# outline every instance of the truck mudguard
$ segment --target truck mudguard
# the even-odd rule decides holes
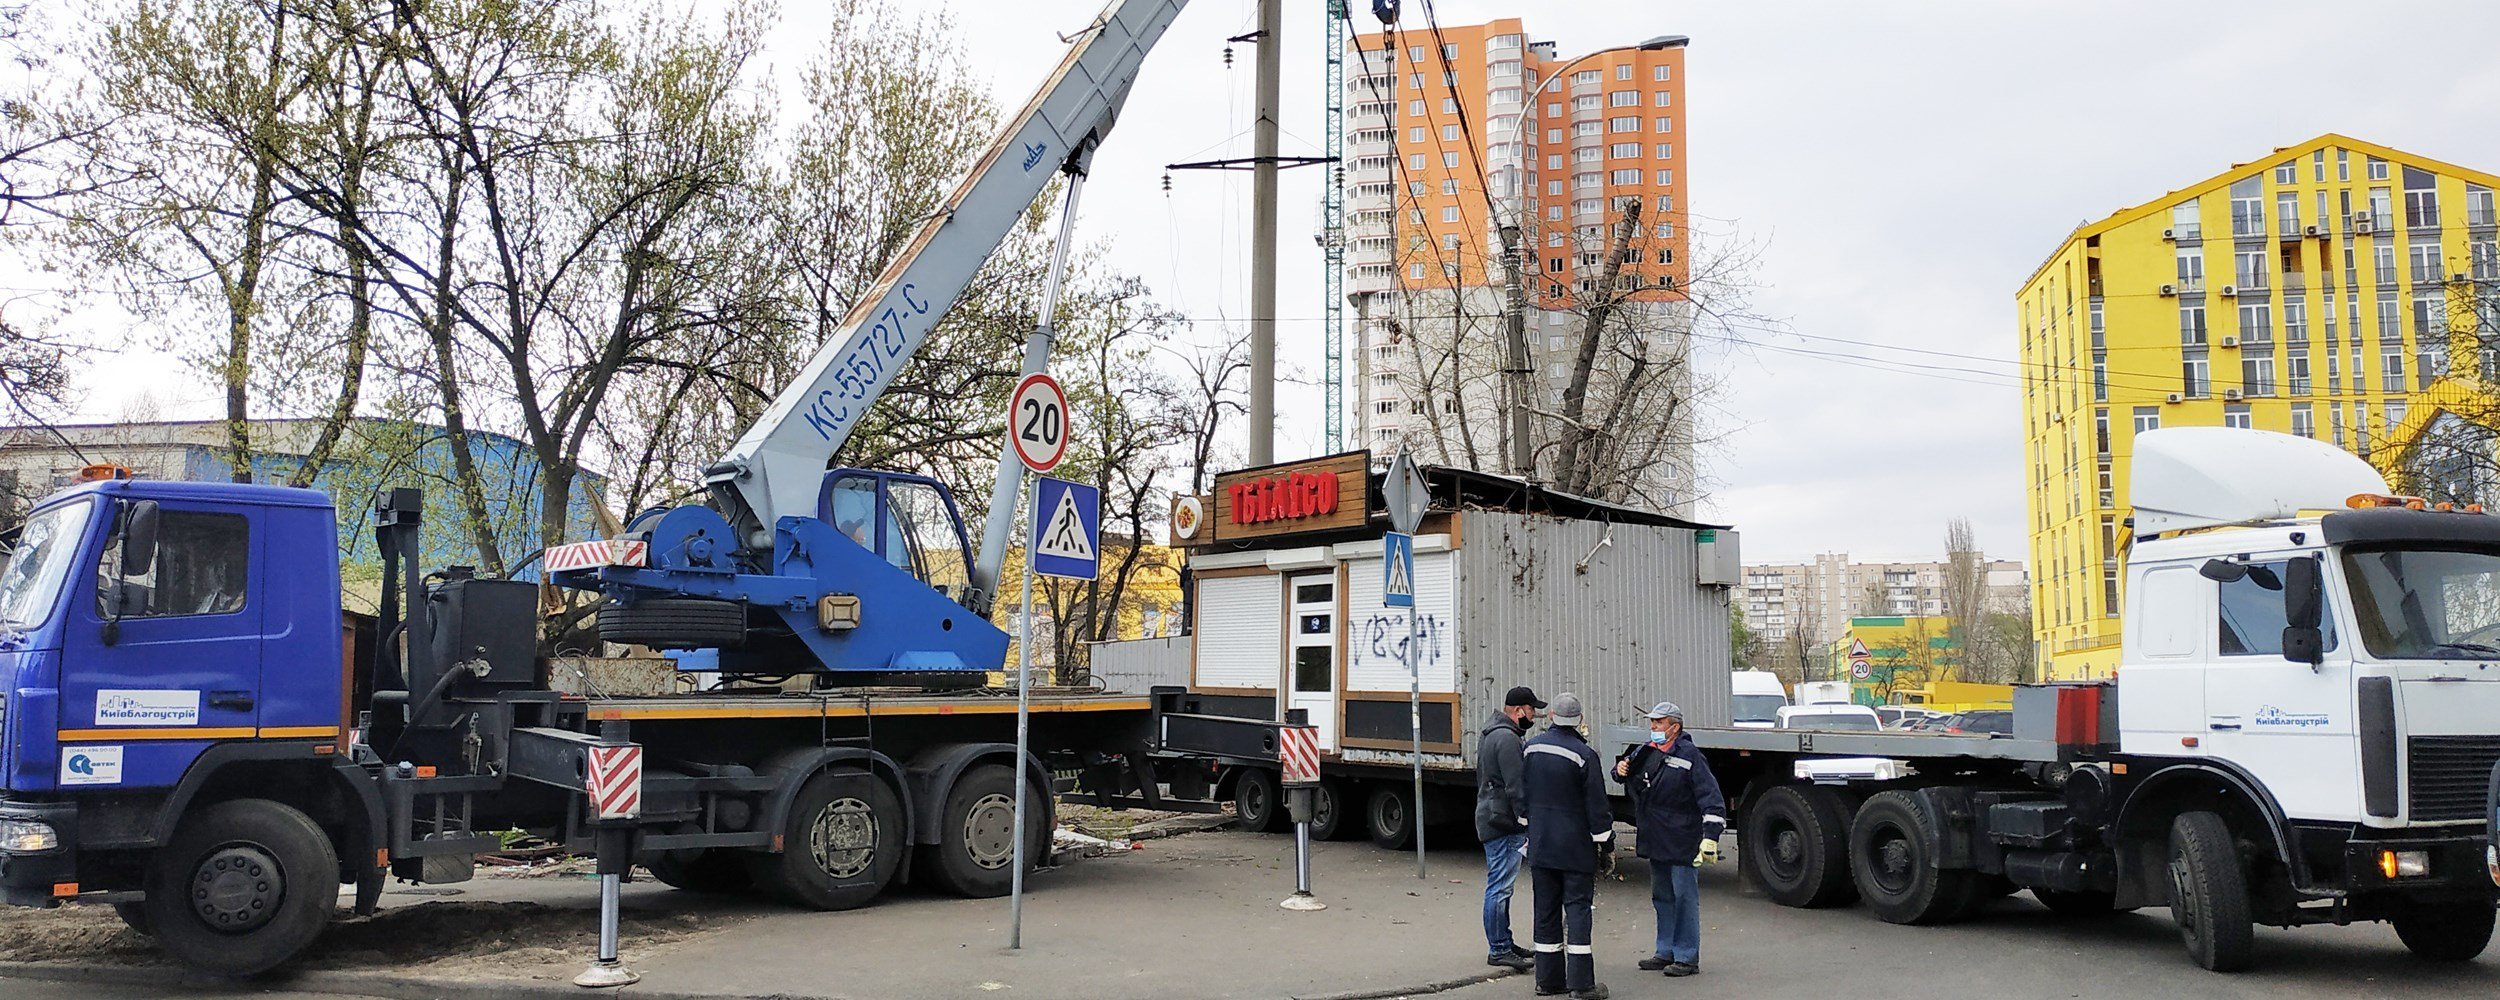
[[[864,763],[872,774],[886,781],[892,786],[907,817],[918,817],[913,790],[901,767],[883,753],[856,747],[835,746],[790,749],[777,753],[757,768],[759,772],[780,776],[779,784],[765,799],[762,815],[757,818],[755,829],[780,832],[786,823],[789,809],[800,787],[813,775],[830,766],[847,763]]]
[[[360,815],[345,816],[369,844],[340,844],[342,860],[361,847],[363,857],[370,857],[373,848],[388,842],[381,837],[386,824],[382,799],[370,775],[357,765],[334,754],[317,754],[315,748],[331,744],[287,741],[265,742],[237,741],[215,744],[200,755],[158,807],[143,844],[91,844],[90,846],[155,847],[168,842],[198,793],[226,766],[250,762],[273,761],[301,761],[316,765],[326,781],[336,782]],[[273,794],[258,796],[283,799],[288,789],[272,789]],[[318,792],[318,788],[305,788],[304,793]]]
[[[2122,800],[2111,829],[2121,831],[2145,822],[2145,804],[2174,789],[2190,787],[2199,782],[2218,786],[2241,796],[2257,808],[2263,819],[2265,842],[2271,845],[2273,856],[2291,867],[2295,884],[2307,885],[2305,867],[2291,849],[2285,833],[2289,823],[2276,799],[2261,784],[2227,760],[2171,763],[2142,778]]]
[[[914,756],[912,765],[906,772],[912,799],[932,803],[932,808],[918,811],[913,817],[912,841],[917,844],[939,844],[942,838],[941,814],[946,797],[963,771],[980,762],[994,757],[1002,763],[1014,757],[1015,747],[1010,743],[962,743],[932,745]],[[1051,774],[1034,758],[1028,755],[1025,760],[1026,779],[1037,790],[1039,803],[1047,820],[1056,816]]]

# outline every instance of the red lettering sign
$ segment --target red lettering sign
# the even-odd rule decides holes
[[[1295,520],[1335,513],[1339,503],[1338,476],[1323,472],[1292,472],[1281,477],[1264,476],[1228,485],[1231,502],[1231,521],[1236,524],[1255,524],[1281,520]]]

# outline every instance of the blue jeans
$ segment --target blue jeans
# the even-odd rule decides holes
[[[1483,919],[1489,957],[1506,957],[1515,949],[1510,914],[1510,907],[1515,881],[1524,861],[1527,835],[1523,832],[1503,836],[1484,842],[1487,872]]]
[[[1690,864],[1674,864],[1653,861],[1650,867],[1652,897],[1657,924],[1656,956],[1672,962],[1697,963],[1700,938],[1697,868]]]

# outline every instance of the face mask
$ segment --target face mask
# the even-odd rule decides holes
[[[1648,736],[1649,742],[1654,745],[1659,745],[1664,744],[1667,740],[1666,734],[1658,731],[1651,731]]]

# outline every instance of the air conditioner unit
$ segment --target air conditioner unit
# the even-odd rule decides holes
[[[2159,294],[2164,297],[2176,296],[2176,287],[2172,284],[2162,284],[2159,289]]]
[[[2223,397],[2227,401],[2236,401],[2242,399],[2242,390],[2234,388],[2224,390]]]
[[[2176,241],[2175,230],[2166,228],[2162,232],[2162,238],[2167,241]]]
[[[2235,336],[2223,336],[2220,341],[2220,346],[2224,348],[2235,348],[2239,346],[2239,338]]]
[[[2061,411],[2056,413],[2053,413],[2051,419],[2052,423],[2062,423],[2064,419],[2064,415]]]
[[[2469,282],[2469,275],[2463,272],[2457,272],[2452,275],[2450,283],[2463,284]]]
[[[2305,235],[2311,237],[2317,237],[2326,235],[2326,232],[2322,231],[2321,227],[2316,225],[2310,225],[2305,228]]]
[[[2224,297],[2235,297],[2237,293],[2237,289],[2235,285],[2223,285],[2220,290],[2220,294]]]
[[[2183,396],[2179,393],[2168,393],[2165,398],[2165,403],[2176,404],[2182,402]]]

